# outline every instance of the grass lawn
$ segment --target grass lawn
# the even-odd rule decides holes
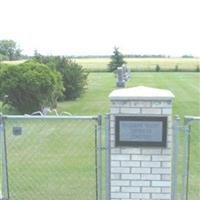
[[[72,120],[18,120],[6,120],[5,126],[6,125],[8,165],[9,186],[10,192],[10,199],[15,200],[23,199],[38,200],[51,199],[62,200],[67,199],[80,200],[94,200],[96,197],[96,191],[95,144],[95,125],[94,121]],[[14,136],[12,130],[13,127],[22,127],[22,135]]]
[[[176,97],[174,103],[174,114],[178,114],[182,117],[185,115],[194,115],[200,114],[200,73],[181,73],[132,73],[132,78],[127,83],[127,87],[132,87],[142,85],[151,87],[155,87],[163,89],[169,89],[174,93]],[[87,92],[79,99],[75,101],[70,101],[59,103],[58,107],[58,111],[67,111],[73,114],[95,114],[100,113],[104,114],[108,111],[109,105],[109,101],[108,96],[111,91],[116,88],[115,77],[113,73],[90,73],[89,75],[88,88]]]
[[[171,90],[175,94],[175,99],[173,105],[173,111],[174,115],[179,115],[181,118],[181,123],[183,123],[183,119],[184,115],[200,115],[200,73],[133,73],[131,80],[127,82],[127,87],[131,87],[139,85],[154,87]],[[115,76],[111,73],[91,73],[89,76],[88,90],[86,94],[81,98],[77,101],[60,103],[58,108],[59,112],[64,110],[76,115],[77,114],[94,114],[99,113],[104,114],[109,111],[109,103],[108,96],[111,91],[115,88]],[[189,198],[191,200],[200,200],[199,186],[200,188],[200,152],[199,154],[200,146],[200,123],[193,123],[192,129],[191,142],[191,154],[190,177],[189,181],[190,185],[189,191],[190,189]],[[182,161],[182,148],[183,138],[184,137],[180,136],[180,141],[179,166],[179,191],[181,186],[181,182],[180,177],[181,177]]]
[[[55,199],[56,192],[60,191],[60,194],[69,195],[67,199],[82,200],[93,200],[95,195],[92,190],[88,197],[86,193],[81,193],[77,194],[75,187],[94,188],[95,183],[92,177],[95,175],[91,171],[94,161],[94,151],[90,151],[94,146],[94,138],[91,140],[83,134],[87,132],[83,123],[79,125],[75,124],[61,124],[58,126],[55,122],[31,124],[32,129],[29,129],[30,125],[23,122],[22,125],[26,134],[16,137],[12,136],[12,125],[22,123],[12,121],[7,125],[8,141],[11,145],[8,149],[8,159],[10,159],[11,180],[14,188],[12,191],[15,196],[11,199],[15,200],[22,199],[41,200],[45,198],[45,192],[50,194],[47,199]],[[175,100],[173,105],[174,115],[178,114],[182,120],[184,115],[200,115],[200,73],[185,73],[133,73],[131,80],[127,82],[127,87],[131,87],[141,85],[171,90],[175,96]],[[108,95],[115,87],[115,76],[111,73],[89,73],[88,89],[84,95],[75,101],[71,101],[63,102],[58,104],[58,112],[66,111],[76,115],[95,115],[99,113],[103,115],[109,111],[109,102]],[[192,129],[191,146],[190,185],[189,200],[200,200],[200,195],[199,191],[200,185],[200,155],[199,151],[200,147],[200,123],[195,123]],[[73,173],[73,168],[79,172],[79,179],[75,175],[70,178],[66,174],[62,174],[66,169]],[[68,184],[68,188],[65,193],[63,188],[57,185],[62,184]],[[52,179],[55,183],[55,189],[46,181]],[[181,172],[181,151],[180,155],[179,176]],[[33,189],[33,184],[37,186],[38,192]],[[74,157],[78,159],[72,159],[75,152],[79,153]],[[85,183],[86,177],[89,177],[89,182]],[[59,134],[59,138],[55,137],[55,134]],[[51,172],[57,169],[56,174]],[[91,128],[89,124],[89,129],[91,135]],[[74,142],[72,138],[78,138]],[[48,163],[51,163],[51,167],[48,167]],[[58,199],[64,199],[61,195]],[[71,137],[75,135],[78,134],[77,137]],[[56,127],[62,127],[57,130]],[[179,189],[181,183],[179,180]],[[83,144],[87,145],[82,148]],[[182,144],[182,136],[181,139],[181,146]],[[39,157],[37,152],[40,152]],[[77,182],[73,183],[74,179]]]

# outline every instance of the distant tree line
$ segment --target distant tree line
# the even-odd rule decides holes
[[[11,40],[0,40],[0,60],[8,60],[12,61],[13,60],[17,60],[21,59],[21,54],[22,50],[18,47],[15,41]]]
[[[192,55],[183,55],[182,58],[194,58],[194,56]]]
[[[124,58],[173,58],[173,57],[169,55],[157,54],[159,55],[153,54],[143,54],[145,55],[137,54],[123,54]],[[81,58],[79,59],[84,58],[82,59],[87,58],[85,59],[90,58],[110,58],[110,55],[83,55],[81,56],[66,56],[69,58],[74,59],[78,58],[77,59]],[[181,58],[196,58],[195,56],[191,55],[185,55],[181,56]]]
[[[27,55],[22,54],[22,49],[20,49],[20,48],[14,40],[0,40],[0,61],[9,61],[25,59],[29,59],[32,57]]]
[[[0,40],[0,61],[9,60],[9,61],[23,59],[29,59],[33,57],[31,56],[30,56],[22,54],[22,51],[14,40]],[[172,57],[168,55],[158,54],[124,54],[124,58],[170,58]],[[65,57],[70,59],[83,58],[110,58],[110,55],[81,55],[75,56],[77,55],[73,55],[69,56],[65,56]],[[190,54],[185,54],[187,55],[183,55],[182,58],[194,58],[194,56]]]
[[[123,54],[124,58],[170,58],[170,56],[162,55],[148,55],[132,54],[124,54],[124,56]],[[82,56],[67,56],[70,58],[110,58],[110,55],[84,55]]]

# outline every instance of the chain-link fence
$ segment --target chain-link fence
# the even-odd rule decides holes
[[[200,193],[196,191],[198,191],[200,187],[200,167],[199,169],[200,164],[200,160],[198,159],[199,155],[199,151],[200,143],[200,136],[199,134],[200,130],[200,116],[184,116],[184,125],[179,124],[179,119],[177,116],[174,126],[174,133],[173,160],[173,193],[172,191],[173,196],[172,200],[200,200]]]
[[[2,170],[3,178],[3,195],[5,199],[14,200],[81,200],[100,200],[101,196],[101,160],[100,156],[101,144],[101,129],[98,117],[89,116],[81,117],[55,117],[51,116],[47,117],[36,116],[32,117],[20,116],[4,116],[2,121],[1,128],[1,141],[3,160]]]

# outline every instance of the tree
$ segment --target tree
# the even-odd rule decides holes
[[[12,40],[0,40],[0,54],[6,57],[8,57],[8,60],[16,60],[20,58],[21,54],[21,52],[22,50],[18,48],[16,42]]]
[[[116,69],[124,64],[126,64],[126,62],[122,59],[124,59],[124,55],[123,57],[122,53],[119,52],[119,48],[115,47],[114,48],[113,55],[111,57],[111,61],[108,65],[108,70],[112,72],[118,70]]]
[[[156,72],[160,72],[160,70],[161,70],[159,65],[157,63],[155,70]]]
[[[8,57],[4,55],[3,56],[0,52],[0,62],[3,61],[9,60],[8,59]]]
[[[198,64],[196,67],[196,72],[200,72],[200,66]]]
[[[49,67],[39,63],[31,61],[29,61],[19,65],[10,65],[2,67],[0,71],[0,95],[2,101],[5,96],[7,96],[6,103],[7,104],[14,108],[19,112],[23,114],[26,113],[31,113],[35,111],[42,110],[43,107],[47,107],[55,108],[57,105],[57,100],[63,93],[64,88],[63,87],[61,75],[57,72],[50,70]]]
[[[64,58],[60,59],[56,65],[56,68],[61,74],[63,78],[63,82],[65,90],[64,93],[65,100],[72,100],[77,98],[81,96],[84,92],[86,88],[87,82],[87,78],[88,74],[86,73],[85,72],[82,66],[78,64],[71,60]]]
[[[87,83],[87,78],[88,74],[85,71],[82,66],[71,60],[65,57],[55,56],[42,56],[41,54],[37,53],[33,59],[41,63],[48,65],[50,69],[60,72],[61,76],[62,76],[63,84],[65,89],[64,94],[64,99],[67,100],[71,100],[75,99],[79,97],[85,92]]]

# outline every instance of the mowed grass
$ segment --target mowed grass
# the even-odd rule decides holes
[[[171,73],[165,72],[167,73],[133,73],[131,79],[127,83],[127,87],[132,87],[140,85],[170,90],[174,93],[175,97],[173,104],[173,115],[179,115],[181,119],[181,123],[183,124],[183,117],[186,115],[200,115],[200,73]],[[87,92],[83,97],[76,101],[72,101],[60,103],[58,108],[59,112],[64,110],[76,115],[79,114],[95,114],[100,113],[103,115],[107,112],[109,112],[109,101],[108,96],[111,91],[115,89],[115,78],[114,74],[110,73],[90,73],[89,77],[88,88]],[[200,123],[193,122],[191,138],[191,155],[189,187],[189,200],[200,200],[199,186],[200,188],[200,151],[199,153],[200,145]],[[182,163],[182,158],[183,134],[181,134],[180,137],[179,164],[179,198],[180,196],[181,181]]]
[[[200,58],[125,58],[125,62],[126,61],[128,66],[134,71],[155,71],[156,65],[160,65],[161,70],[166,71],[172,70],[171,71],[175,70],[176,66],[178,66],[178,70],[183,70],[181,71],[187,70],[187,71],[191,70],[196,70],[198,65],[200,68]],[[86,69],[90,71],[103,71],[107,70],[107,66],[108,64],[111,60],[108,58],[78,58],[80,59],[75,59],[76,62],[80,64]]]
[[[62,200],[67,199],[80,200],[94,200],[96,197],[96,190],[95,143],[95,124],[93,121],[73,120],[28,120],[6,120],[7,151],[8,159],[8,170],[10,194],[10,198],[13,200],[25,199],[38,200],[51,199]],[[22,127],[22,135],[17,136],[13,135],[13,127]]]
[[[8,158],[10,174],[9,173],[11,187],[12,199],[29,199],[33,200],[52,199],[56,199],[93,200],[95,193],[95,172],[94,168],[95,164],[94,153],[94,126],[89,125],[85,126],[84,122],[78,123],[68,123],[51,121],[33,122],[28,122],[10,121],[7,125],[7,139],[10,146],[8,146]],[[178,114],[181,118],[182,123],[184,115],[200,115],[200,73],[143,73],[133,73],[131,79],[127,83],[127,87],[132,87],[140,85],[170,90],[174,93],[175,97],[173,105],[174,115]],[[76,115],[95,115],[99,113],[103,115],[109,111],[109,100],[108,96],[111,91],[116,88],[115,77],[113,73],[90,73],[88,77],[88,88],[85,94],[81,98],[74,101],[63,102],[58,104],[58,112],[66,111]],[[200,155],[199,151],[200,143],[200,124],[196,123],[192,126],[191,147],[191,152],[189,200],[200,200],[199,188],[200,184]],[[12,126],[20,126],[20,123],[23,128],[23,132],[22,136],[12,136]],[[182,162],[182,154],[180,150],[179,155],[179,177],[181,176]],[[180,140],[180,146],[182,148],[183,138],[181,135]],[[179,179],[179,192],[180,190],[181,180]]]
[[[132,78],[127,82],[126,87],[132,87],[136,86],[141,85],[158,88],[171,90],[174,94],[176,96],[174,102],[173,106],[174,110],[174,114],[178,114],[182,117],[185,115],[194,115],[200,114],[200,73],[187,73],[183,72],[179,73],[168,72],[164,73],[146,73],[148,72],[141,73],[135,72],[137,73],[132,73]],[[109,111],[109,100],[108,96],[110,92],[116,88],[116,79],[114,73],[90,73],[89,76],[87,89],[85,94],[79,99],[72,101],[62,102],[58,104],[58,112],[67,111],[71,113],[76,115],[83,114],[95,114],[100,113],[104,114]]]

